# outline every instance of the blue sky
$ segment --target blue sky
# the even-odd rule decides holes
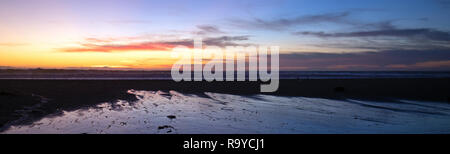
[[[35,67],[81,67],[82,56],[87,56],[99,51],[106,52],[113,49],[103,47],[111,43],[123,45],[120,49],[137,50],[135,47],[146,42],[179,44],[186,39],[199,36],[213,40],[220,45],[232,44],[239,45],[251,44],[262,45],[280,45],[283,57],[301,57],[296,60],[288,59],[279,61],[285,69],[304,70],[362,70],[449,70],[450,66],[449,50],[450,32],[450,1],[446,0],[300,0],[249,0],[245,1],[239,0],[131,0],[127,1],[109,0],[92,1],[88,0],[62,0],[58,1],[46,0],[27,1],[23,0],[2,0],[0,7],[0,44],[0,66]],[[65,53],[57,53],[67,51],[75,52],[78,48],[80,60],[66,65],[56,61],[66,61],[64,58],[71,57]],[[370,60],[370,55],[377,54],[399,58],[382,62]],[[20,53],[30,53],[48,61],[39,66],[40,60],[18,55]],[[396,56],[397,53],[409,53],[414,54],[426,53],[428,58],[417,58],[417,55]],[[342,62],[332,57],[354,57]],[[105,65],[117,65],[111,61],[104,61]],[[15,57],[20,63],[13,63],[10,58]],[[306,58],[310,63],[298,62]],[[102,49],[89,49],[94,45]],[[138,50],[155,48],[147,48],[139,46]],[[361,61],[361,55],[365,55],[365,61]],[[27,60],[30,64],[23,64]]]

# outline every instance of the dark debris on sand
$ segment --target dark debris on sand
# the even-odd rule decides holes
[[[161,126],[158,126],[158,128],[159,130],[164,129],[174,129],[174,127],[169,125],[165,125]]]
[[[166,129],[167,130],[166,133],[170,133],[174,131],[176,129],[172,126],[168,125],[164,125],[162,126],[158,126],[158,130],[161,130]]]
[[[170,119],[175,119],[177,117],[174,115],[170,115],[166,117]]]

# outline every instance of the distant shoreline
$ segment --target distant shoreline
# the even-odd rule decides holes
[[[26,79],[29,80],[172,80],[171,71],[153,71],[131,70],[71,70],[49,69],[5,69],[0,71],[0,80]],[[378,79],[401,78],[450,78],[450,71],[279,71],[279,79]],[[248,72],[246,72],[246,77],[248,80]],[[224,77],[225,79],[225,72]]]

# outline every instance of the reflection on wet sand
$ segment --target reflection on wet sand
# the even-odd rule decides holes
[[[15,125],[1,133],[132,133],[148,133],[152,134],[159,133],[163,134],[170,133],[186,134],[193,133],[285,133],[291,134],[304,133],[450,133],[450,104],[433,102],[408,101],[404,100],[393,102],[383,102],[352,100],[337,100],[301,97],[291,97],[264,95],[256,95],[246,96],[205,92],[203,96],[188,94],[184,94],[174,91],[141,91],[129,90],[128,93],[136,95],[138,101],[132,102],[120,100],[113,103],[103,103],[93,107],[80,109],[73,111],[64,111],[62,115],[48,116],[29,125]]]

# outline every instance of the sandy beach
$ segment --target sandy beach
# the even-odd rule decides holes
[[[450,104],[448,103],[449,79],[308,79],[304,80],[281,80],[279,90],[275,93],[259,93],[259,82],[176,82],[168,80],[0,80],[1,116],[2,133],[139,133],[160,134],[173,133],[187,134],[220,133],[241,133],[264,134],[283,133],[288,134],[311,133],[449,133],[450,127]]]

